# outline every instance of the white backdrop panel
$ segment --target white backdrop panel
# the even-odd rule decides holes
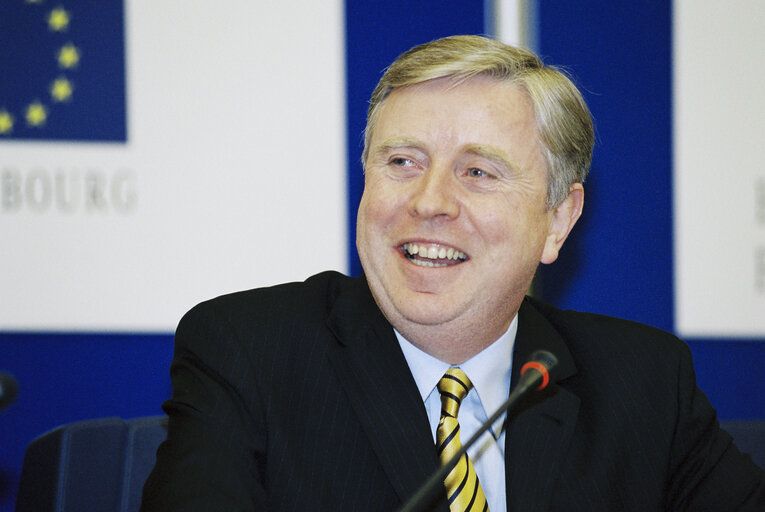
[[[765,3],[760,0],[741,0],[734,3],[690,0],[675,0],[674,6],[674,168],[676,328],[681,335],[692,337],[765,337],[765,163],[765,94],[765,39],[762,33],[762,23],[765,18]]]
[[[47,179],[52,188],[59,173],[81,194],[97,179],[103,208],[88,208],[84,197],[71,212],[52,206],[36,210],[29,204],[14,212],[0,212],[0,330],[125,331],[170,331],[190,305],[212,296],[239,289],[301,279],[322,269],[346,269],[344,53],[342,1],[298,0],[279,2],[125,1],[128,127],[127,144],[2,142],[2,164],[38,188],[28,193],[41,195]]]

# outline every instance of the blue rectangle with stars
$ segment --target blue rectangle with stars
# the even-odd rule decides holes
[[[124,24],[123,0],[0,0],[0,140],[42,140],[124,142],[127,138]]]

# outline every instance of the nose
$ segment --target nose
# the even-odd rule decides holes
[[[456,196],[457,192],[453,174],[444,169],[430,167],[414,183],[414,190],[409,203],[410,214],[424,219],[454,219],[459,215],[460,209],[459,202]]]

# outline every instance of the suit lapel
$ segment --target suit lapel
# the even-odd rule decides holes
[[[400,499],[405,502],[439,466],[426,412],[414,380],[391,327],[374,302],[365,280],[362,278],[355,280],[353,287],[340,293],[333,305],[328,324],[339,341],[328,354],[351,404],[383,468]]]
[[[535,393],[508,415],[505,452],[506,466],[506,483],[508,510],[541,511],[548,510],[555,483],[575,426],[580,400],[558,383],[541,392]],[[547,350],[555,354],[559,361],[555,376],[560,383],[577,371],[569,350],[558,332],[535,307],[525,300],[519,312],[519,327],[514,350],[512,383],[517,382],[521,366],[535,350]]]

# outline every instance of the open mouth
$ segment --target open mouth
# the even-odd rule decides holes
[[[466,254],[452,247],[439,246],[428,244],[405,243],[402,247],[403,253],[408,260],[417,265],[427,267],[444,267],[459,264],[469,259]]]

